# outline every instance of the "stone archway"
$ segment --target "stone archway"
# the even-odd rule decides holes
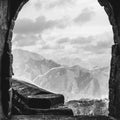
[[[0,118],[3,118],[4,116],[8,116],[9,113],[10,115],[10,102],[11,104],[10,95],[10,82],[12,75],[12,62],[11,45],[12,33],[17,16],[22,7],[28,0],[10,0],[12,1],[6,0],[1,0],[0,3],[0,19],[1,17],[0,26],[1,26],[0,29],[0,106],[1,104],[0,108],[1,112]]]
[[[28,0],[1,0],[0,3],[0,19],[1,17],[0,26],[1,24],[0,33],[0,86],[1,84],[0,89],[1,92],[0,97],[0,102],[2,106],[2,109],[0,105],[0,107],[3,112],[4,115],[7,116],[9,112],[8,107],[9,109],[10,105],[9,103],[11,103],[10,98],[10,93],[9,95],[10,87],[10,82],[12,75],[12,62],[11,45],[12,33],[17,16],[22,7]],[[113,1],[115,0],[98,0],[99,3],[103,6],[104,6],[105,10],[108,15],[110,23],[111,24],[113,28],[114,38],[114,44],[112,47],[112,53],[111,68],[109,84],[109,101],[110,99],[109,106],[109,115],[115,117],[115,118],[120,117],[120,105],[119,107],[120,99],[119,97],[120,93],[120,79],[119,81],[120,75],[119,76],[120,68],[120,45],[120,20],[120,10],[119,5],[120,7],[120,2],[119,0]]]
[[[119,119],[120,115],[120,110],[119,112],[120,108],[119,105],[120,97],[119,99],[120,91],[120,86],[119,88],[120,83],[119,78],[120,78],[119,74],[120,70],[120,62],[119,64],[120,56],[119,58],[120,52],[120,44],[119,46],[120,40],[120,14],[119,16],[120,12],[119,5],[120,5],[120,1],[116,1],[116,2],[112,0],[98,0],[98,2],[102,5],[100,6],[104,6],[104,8],[109,18],[110,24],[112,25],[114,36],[114,45],[112,47],[112,51],[111,68],[110,72],[109,87],[109,115],[115,117],[115,118],[118,117]]]

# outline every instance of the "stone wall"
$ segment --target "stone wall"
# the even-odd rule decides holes
[[[10,93],[10,88],[11,84],[10,82],[12,75],[12,58],[11,49],[12,43],[11,43],[13,31],[15,21],[19,12],[24,4],[28,1],[26,0],[0,0],[0,27],[1,25],[0,30],[0,114],[0,119],[5,116],[9,116],[11,114],[10,109],[12,104]]]
[[[4,45],[6,37],[7,31],[8,28],[6,22],[7,24],[7,18],[6,20],[7,16],[7,13],[6,15],[7,11],[6,7],[8,3],[8,1],[6,0],[4,0],[4,3],[3,0],[1,1],[0,2],[0,11],[3,11],[1,12],[0,13],[0,19],[1,17],[0,22],[0,27],[1,25],[0,30],[0,110],[1,116],[3,116],[2,105],[2,101],[1,103],[2,95],[1,97],[2,93],[1,89],[2,85],[2,77],[1,74],[2,76],[1,71],[2,73],[1,66],[2,58]]]
[[[104,8],[108,16],[110,23],[112,26],[113,31],[114,35],[114,46],[113,44],[112,49],[111,68],[110,72],[109,87],[109,101],[110,99],[109,104],[109,115],[114,117],[116,118],[120,118],[120,105],[119,107],[120,101],[120,97],[119,99],[120,93],[120,78],[119,80],[120,76],[120,61],[119,63],[120,59],[120,2],[119,0],[113,1],[115,0],[98,0],[101,5],[105,7]]]

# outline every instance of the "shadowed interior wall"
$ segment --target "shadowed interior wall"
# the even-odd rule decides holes
[[[1,75],[2,71],[1,66],[2,68],[1,64],[2,60],[3,50],[5,42],[7,31],[8,28],[7,23],[7,18],[6,20],[7,16],[7,13],[6,15],[7,11],[6,6],[8,5],[8,1],[6,0],[2,1],[4,0],[1,0],[0,3],[0,12],[1,10],[0,15],[0,27],[1,25],[0,30],[0,106],[1,104],[0,109],[0,113],[3,114],[2,107],[2,102],[1,101],[3,92],[2,91],[2,87],[3,81],[2,83],[3,79],[2,81],[2,75],[1,77],[2,73]]]
[[[0,3],[0,19],[1,17],[0,24],[0,56],[0,93],[1,91],[0,98],[0,104],[1,114],[4,113],[5,117],[6,116],[10,114],[11,114],[10,111],[11,103],[12,103],[10,99],[11,98],[9,92],[10,94],[10,82],[12,75],[12,57],[13,59],[11,52],[11,43],[13,31],[15,21],[19,12],[22,7],[27,1],[28,0],[1,0]],[[1,118],[4,116],[2,115],[0,115],[0,119]]]
[[[111,67],[109,83],[109,115],[114,117],[116,118],[120,118],[120,105],[119,107],[120,99],[120,78],[119,80],[120,76],[120,56],[119,58],[120,54],[120,6],[119,8],[120,4],[120,1],[119,0],[113,1],[115,0],[98,0],[101,5],[105,7],[104,8],[106,12],[108,15],[111,26],[112,25],[114,36],[114,45],[112,47],[112,52]]]
[[[11,98],[9,93],[10,89],[10,80],[12,76],[12,62],[11,45],[12,33],[15,21],[19,12],[22,7],[28,0],[1,0],[0,3],[0,26],[0,105],[3,104],[0,107],[0,109],[2,109],[1,113],[2,115],[2,110],[6,116],[9,112],[10,113],[8,108],[10,108],[10,104],[8,103],[11,103],[10,98]],[[120,101],[120,77],[120,33],[120,1],[118,0],[98,0],[101,5],[104,6],[105,10],[109,17],[110,24],[111,24],[113,28],[114,38],[114,43],[115,43],[112,47],[112,53],[111,68],[109,84],[109,98],[110,100],[109,105],[109,109],[110,115],[116,117],[120,117],[120,105],[119,107]]]

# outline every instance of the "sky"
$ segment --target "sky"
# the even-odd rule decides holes
[[[16,23],[14,31],[13,40],[13,49],[17,49],[16,48],[28,50],[39,54],[48,59],[51,59],[62,64],[72,65],[79,64],[89,69],[91,69],[97,66],[100,67],[107,66],[110,64],[111,52],[111,46],[113,43],[113,37],[112,28],[109,22],[107,15],[104,10],[99,4],[96,0],[30,0],[23,8],[19,14]]]

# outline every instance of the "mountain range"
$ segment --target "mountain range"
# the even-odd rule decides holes
[[[52,60],[48,60],[38,54],[30,52],[24,50],[16,49],[18,50],[13,50],[13,54],[14,58],[13,66],[15,77],[14,75],[15,78],[34,82],[36,85],[42,88],[55,93],[59,93],[64,95],[66,100],[66,101],[71,100],[85,98],[103,98],[108,97],[108,89],[109,67],[95,68],[91,70],[84,68],[79,65],[70,66],[66,65],[59,65],[61,64],[55,62]]]
[[[55,67],[59,67],[61,65],[54,62],[55,61],[45,59],[45,58],[38,54],[24,50],[18,49],[14,49],[12,53],[13,53],[13,58],[14,56],[13,63],[14,77],[22,80],[29,81],[33,80],[35,77],[41,74],[47,73],[46,72],[50,69]]]

